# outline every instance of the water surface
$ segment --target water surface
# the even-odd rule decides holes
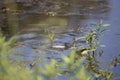
[[[64,55],[69,55],[69,54],[71,51],[71,49],[55,49],[51,48],[51,46],[48,35],[45,31],[46,30],[48,30],[54,33],[55,35],[54,45],[64,45],[64,43],[72,43],[73,39],[78,37],[82,37],[85,36],[86,32],[90,31],[93,27],[90,27],[89,24],[92,23],[98,23],[99,20],[103,20],[104,23],[108,23],[112,25],[107,29],[109,30],[101,40],[100,39],[101,44],[107,45],[106,46],[104,49],[104,54],[99,59],[100,61],[104,63],[104,66],[103,64],[99,65],[104,69],[107,69],[113,71],[117,76],[118,80],[120,79],[119,77],[120,75],[119,71],[120,67],[118,66],[115,68],[111,68],[107,65],[109,65],[111,60],[114,58],[118,57],[119,54],[120,56],[120,51],[119,47],[120,43],[120,31],[119,33],[120,27],[119,28],[120,22],[120,18],[119,16],[120,12],[119,7],[120,9],[120,1],[118,0],[102,0],[104,1],[96,2],[98,3],[94,2],[80,1],[72,3],[70,7],[68,8],[66,8],[62,11],[67,11],[60,14],[50,15],[40,14],[36,11],[37,12],[33,12],[36,10],[31,11],[27,13],[21,14],[18,19],[19,23],[19,27],[13,31],[15,35],[17,31],[19,33],[16,38],[18,39],[17,44],[16,42],[15,50],[18,52],[11,55],[11,57],[12,59],[21,61],[26,62],[31,62],[37,60],[39,57],[44,56],[48,59],[54,59],[61,60],[61,57]],[[84,41],[82,42],[77,42],[76,45],[79,46],[85,46]]]

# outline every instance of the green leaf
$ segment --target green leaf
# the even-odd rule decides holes
[[[97,26],[97,24],[91,23],[90,26]]]
[[[107,27],[111,25],[109,24],[102,24],[103,27]]]
[[[70,59],[66,56],[63,56],[63,61],[64,59],[65,63],[70,63]]]

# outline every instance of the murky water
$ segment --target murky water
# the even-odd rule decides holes
[[[72,43],[74,38],[76,38],[84,36],[86,32],[90,30],[92,28],[88,25],[91,23],[96,23],[101,19],[102,19],[104,23],[108,23],[112,25],[107,29],[110,30],[110,31],[105,34],[104,38],[101,39],[101,43],[107,46],[104,49],[104,53],[100,59],[98,59],[104,63],[105,64],[100,67],[111,70],[118,75],[118,77],[120,80],[119,75],[120,77],[119,71],[120,67],[112,68],[112,69],[107,66],[113,58],[117,57],[120,53],[119,44],[120,46],[120,31],[119,33],[120,27],[119,28],[120,22],[120,16],[119,18],[120,10],[119,12],[120,5],[120,1],[118,0],[107,0],[96,3],[92,3],[84,1],[80,3],[76,2],[72,4],[71,5],[70,9],[66,8],[68,12],[65,12],[65,14],[59,14],[54,16],[46,15],[42,15],[34,13],[27,13],[19,18],[19,24],[20,22],[19,28],[15,30],[15,32],[18,31],[19,33],[17,36],[18,41],[14,44],[16,44],[15,48],[17,52],[12,55],[11,56],[12,59],[27,62],[31,62],[36,60],[40,57],[42,56],[46,56],[47,59],[54,59],[61,60],[61,57],[64,55],[70,55],[68,54],[72,51],[71,50],[70,48],[66,49],[55,49],[51,48],[51,44],[50,43],[48,34],[44,31],[47,29],[55,34],[55,38],[53,46],[54,45],[63,45],[66,43]],[[83,45],[84,47],[84,41],[81,41],[76,43],[77,46]]]

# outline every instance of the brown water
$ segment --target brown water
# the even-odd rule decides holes
[[[105,34],[104,38],[102,38],[100,42],[106,46],[104,49],[104,54],[99,59],[100,61],[104,63],[105,64],[100,66],[104,69],[112,70],[116,75],[117,73],[118,77],[119,78],[114,80],[118,80],[120,79],[119,76],[120,76],[119,71],[120,67],[118,66],[115,68],[109,68],[109,66],[108,65],[113,58],[118,57],[119,54],[120,56],[120,51],[119,47],[120,43],[120,31],[119,33],[120,27],[119,28],[120,22],[120,18],[119,16],[120,12],[119,7],[120,9],[120,0],[103,0],[103,1],[96,3],[84,1],[82,2],[76,2],[72,3],[70,8],[65,8],[65,12],[61,14],[57,14],[54,16],[38,14],[38,12],[30,11],[30,13],[26,13],[21,15],[19,18],[19,26],[17,29],[13,29],[14,34],[16,34],[16,32],[20,32],[19,33],[17,36],[18,41],[17,42],[15,48],[15,49],[17,52],[10,56],[13,60],[19,60],[25,62],[31,62],[36,60],[40,57],[44,56],[48,59],[54,59],[61,60],[61,57],[64,55],[69,55],[71,49],[54,49],[49,46],[51,45],[48,36],[45,32],[45,29],[47,29],[51,31],[55,34],[55,39],[54,44],[61,45],[63,45],[67,42],[72,43],[73,39],[76,38],[84,36],[86,32],[88,32],[92,27],[89,26],[90,23],[96,23],[101,19],[102,19],[104,23],[108,23],[112,25],[107,29],[110,30],[110,31]],[[85,46],[84,41],[82,42],[77,42],[76,45],[78,46],[82,45]],[[78,29],[78,25],[80,29],[79,31]]]

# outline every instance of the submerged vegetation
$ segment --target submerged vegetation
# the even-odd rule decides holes
[[[0,38],[0,76],[0,80],[58,80],[58,78],[64,76],[68,76],[69,74],[69,80],[112,80],[112,76],[113,76],[112,72],[105,70],[101,69],[99,66],[100,64],[98,60],[97,61],[97,57],[102,55],[103,52],[100,45],[99,40],[101,36],[103,36],[105,31],[106,31],[105,27],[109,26],[109,24],[103,24],[103,22],[101,21],[97,24],[93,24],[90,26],[95,26],[96,28],[87,33],[86,38],[86,43],[87,47],[82,47],[81,45],[81,49],[78,50],[76,46],[74,46],[73,45],[72,50],[69,56],[63,56],[62,61],[57,61],[59,60],[52,59],[48,62],[47,63],[44,57],[44,59],[39,58],[39,60],[32,64],[30,64],[30,66],[31,68],[25,67],[23,67],[14,63],[12,63],[12,61],[9,57],[9,56],[14,50],[12,47],[12,45],[15,39],[13,38],[6,40],[6,39],[1,33]],[[47,36],[49,36],[51,44],[53,43],[55,36],[54,34],[47,30],[47,33],[51,33]],[[37,65],[35,66],[35,64],[39,64]],[[118,59],[117,61],[119,61]]]

